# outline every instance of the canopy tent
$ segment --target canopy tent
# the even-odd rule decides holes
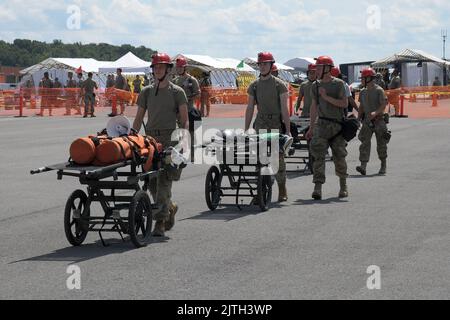
[[[21,75],[23,75],[23,79],[30,79],[31,77],[34,83],[37,87],[45,72],[48,72],[52,79],[58,78],[60,82],[64,85],[68,78],[68,72],[75,73],[80,67],[85,78],[88,72],[94,73],[94,80],[101,84],[105,83],[103,77],[98,76],[99,68],[112,62],[106,61],[100,61],[90,58],[48,58],[48,59],[20,71]],[[74,78],[76,81],[76,77],[74,74]],[[24,82],[22,79],[21,84]]]
[[[99,73],[111,73],[116,72],[117,68],[121,68],[124,73],[144,73],[148,74],[151,72],[150,67],[151,63],[143,60],[136,56],[131,52],[129,52],[117,60],[104,65],[99,68]]]
[[[315,62],[314,58],[306,57],[296,57],[298,58],[294,58],[286,62],[285,65],[300,71],[305,72],[308,70],[308,66],[311,64],[314,64]]]
[[[283,80],[291,83],[295,81],[295,79],[291,72],[295,70],[293,68],[283,64],[279,63],[275,63],[279,71],[279,77]],[[259,69],[257,63],[257,58],[250,58],[246,57],[243,61],[252,67],[255,71],[259,71]]]
[[[438,77],[443,84],[444,70],[450,68],[450,62],[443,60],[421,50],[414,49],[405,49],[405,50],[375,62],[371,66],[376,69],[386,69],[390,67],[395,67],[400,69],[402,81],[402,85],[407,87],[418,86],[427,86],[432,85],[435,77]]]
[[[185,57],[188,63],[188,71],[198,78],[201,78],[203,72],[209,72],[211,81],[213,87],[228,88],[237,88],[238,78],[247,75],[253,78],[256,78],[256,74],[253,68],[239,60],[230,58],[216,58],[204,55],[180,54],[174,57],[174,61],[179,57]]]
[[[372,63],[372,67],[377,68],[384,68],[392,65],[404,63],[410,63],[429,62],[434,63],[441,66],[450,66],[450,62],[443,60],[421,50],[414,49],[414,50],[409,49],[405,49],[399,53],[393,55]]]

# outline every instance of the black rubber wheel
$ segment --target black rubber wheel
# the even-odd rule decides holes
[[[257,192],[257,196],[258,204],[262,212],[263,211],[264,212],[268,210],[270,206],[272,199],[272,195],[273,177],[269,175],[261,175],[261,173],[258,177]]]
[[[64,226],[66,237],[70,244],[74,246],[80,246],[84,241],[88,233],[89,223],[90,209],[87,205],[87,196],[85,192],[81,190],[76,190],[71,194],[66,203],[65,209],[64,220]]]
[[[152,215],[151,202],[147,192],[141,190],[136,192],[132,199],[130,203],[129,210],[128,220],[129,228],[128,233],[132,242],[136,248],[146,247],[151,236],[152,222]]]
[[[221,200],[222,193],[221,186],[222,176],[219,170],[216,166],[212,166],[207,173],[205,184],[205,197],[208,208],[213,211],[217,208]]]

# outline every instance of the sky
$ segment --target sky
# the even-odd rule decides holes
[[[442,58],[442,46],[441,29],[450,29],[450,0],[404,0],[376,1],[354,0],[331,1],[271,0],[114,0],[31,0],[0,0],[0,40],[11,42],[17,38],[51,42],[57,38],[64,42],[101,43],[142,45],[174,56],[179,53],[208,55],[221,58],[229,57],[239,59],[254,57],[261,51],[271,51],[277,61],[283,63],[295,57],[316,57],[320,55],[329,55],[338,63],[378,60],[407,48],[423,50]],[[445,56],[450,57],[450,48]]]

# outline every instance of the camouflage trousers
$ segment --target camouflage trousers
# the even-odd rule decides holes
[[[377,144],[377,150],[378,156],[380,160],[385,160],[387,157],[387,142],[385,138],[385,133],[388,131],[387,126],[383,119],[378,119],[373,124],[370,122],[364,121],[358,137],[361,142],[360,149],[360,156],[359,160],[363,163],[364,162],[369,162],[371,151],[371,142],[373,134],[375,133]]]
[[[166,220],[169,215],[169,208],[172,203],[172,187],[173,181],[178,181],[181,174],[181,169],[171,169],[165,166],[163,170],[159,171],[156,177],[151,179],[149,183],[149,189],[154,201],[159,208],[153,212],[153,219],[157,221],[160,220]],[[171,132],[167,131],[162,132],[158,135],[154,134],[151,130],[146,134],[150,135],[163,145],[163,150],[171,146],[175,146],[177,142],[171,142]]]
[[[341,129],[341,124],[319,119],[314,129],[313,136],[310,146],[310,150],[311,154],[314,158],[313,171],[313,183],[318,183],[323,184],[326,182],[325,169],[325,158],[328,148],[331,147],[333,159],[334,162],[336,175],[341,178],[348,178],[346,157],[348,153],[346,149],[347,143],[345,139],[340,135],[333,138]]]
[[[255,120],[254,129],[259,133],[260,130],[279,130],[281,133],[281,120],[280,115],[266,116],[258,114]],[[277,173],[275,177],[278,185],[286,185],[286,165],[284,155],[281,151],[279,154],[279,168]]]

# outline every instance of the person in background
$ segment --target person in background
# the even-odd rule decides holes
[[[300,85],[298,98],[295,107],[297,114],[300,108],[301,102],[304,99],[303,108],[301,108],[301,112],[300,116],[304,118],[310,118],[310,109],[312,101],[312,96],[311,89],[312,85],[316,80],[316,64],[309,64],[307,74],[307,80],[302,82]]]
[[[127,82],[125,78],[123,77],[121,68],[116,69],[117,76],[116,74],[114,88],[120,90],[127,90]],[[121,105],[120,106],[120,114],[123,115],[125,108],[125,101],[122,99],[117,99],[117,104]],[[113,106],[113,108],[112,112],[107,116],[112,117],[113,117],[117,115],[117,106]]]
[[[81,115],[81,109],[79,105],[78,106],[77,91],[77,81],[73,79],[73,74],[72,72],[68,72],[68,79],[65,86],[66,90],[67,99],[66,102],[66,111],[65,116],[70,116],[71,114],[71,110],[72,108],[76,110],[76,115]]]
[[[88,74],[88,79],[85,80],[82,85],[81,90],[82,96],[84,96],[85,106],[84,118],[85,118],[90,114],[91,117],[95,117],[94,110],[95,112],[95,89],[99,89],[96,82],[92,80],[93,74],[94,73],[90,72]]]
[[[136,104],[137,100],[138,97],[141,91],[142,81],[139,75],[136,75],[136,77],[133,81],[133,98],[132,105]]]
[[[150,85],[150,81],[147,75],[144,75],[144,77],[143,86],[145,87]]]
[[[211,104],[210,103],[210,92],[212,85],[210,77],[210,72],[203,72],[203,77],[200,82],[201,100],[201,110],[200,110],[203,117],[209,117]],[[205,106],[206,108],[206,114],[205,111]]]
[[[44,116],[44,112],[45,108],[49,108],[49,116],[52,116],[52,103],[51,98],[53,85],[53,81],[49,78],[49,73],[45,72],[43,77],[39,85],[40,90],[39,91],[41,98],[41,102],[40,113],[36,114],[38,116]]]
[[[433,82],[433,86],[442,86],[442,84],[438,76],[436,76]]]

